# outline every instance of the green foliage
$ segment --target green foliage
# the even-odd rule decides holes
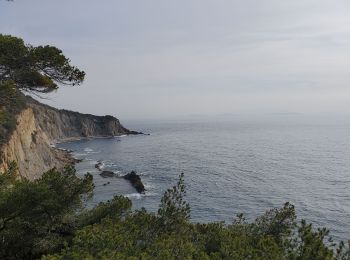
[[[54,169],[47,172],[40,179],[33,182],[25,180],[14,180],[9,187],[9,182],[2,182],[0,193],[0,259],[36,258],[43,254],[51,253],[60,249],[63,245],[73,234],[76,220],[75,219],[76,211],[81,205],[81,196],[86,195],[91,193],[93,189],[92,176],[87,174],[82,180],[76,176],[74,168],[68,167],[62,173]],[[10,176],[8,172],[5,176]]]
[[[83,180],[76,177],[73,169],[69,168],[61,174],[54,170],[45,173],[41,179],[32,183],[27,181],[13,179],[9,173],[5,177],[15,181],[9,186],[9,182],[1,182],[3,187],[7,183],[7,188],[1,189],[0,198],[0,253],[0,258],[13,259],[25,258],[60,259],[199,259],[284,259],[292,260],[312,259],[349,259],[349,247],[342,243],[336,248],[334,244],[326,241],[329,232],[325,229],[315,229],[304,221],[297,222],[294,207],[287,202],[282,208],[270,210],[250,223],[241,214],[230,224],[220,223],[192,224],[189,220],[190,207],[184,200],[185,190],[183,174],[181,174],[177,185],[166,191],[162,199],[158,213],[150,213],[143,209],[136,211],[131,211],[131,200],[118,195],[109,201],[101,203],[96,208],[79,211],[82,195],[90,194],[92,189],[91,175],[87,175]]]
[[[15,183],[18,176],[17,175],[17,166],[16,162],[12,161],[14,162],[10,162],[8,166],[8,170],[5,173],[1,174],[0,175],[0,192],[3,192],[13,187],[11,186]]]
[[[30,45],[26,45],[22,39],[13,36],[0,34],[0,85],[7,81],[12,81],[16,88],[18,89],[35,93],[47,93],[58,89],[58,84],[67,85],[77,85],[81,84],[85,77],[85,73],[77,68],[70,65],[70,60],[63,55],[62,51],[55,47],[46,45],[47,46],[42,46],[34,47]]]
[[[185,192],[184,175],[185,174],[181,173],[177,185],[172,187],[172,188],[167,190],[161,200],[161,203],[159,207],[158,214],[160,217],[160,221],[163,226],[169,228],[173,228],[175,231],[180,223],[180,226],[184,222],[189,220],[190,216],[190,207],[188,203],[184,200]]]
[[[2,84],[0,81],[0,144],[5,143],[12,132],[16,127],[16,115],[24,108],[25,104],[24,98],[22,94],[18,92],[13,82],[11,81],[4,81]]]
[[[111,200],[106,202],[102,202],[92,210],[86,210],[80,214],[79,219],[79,226],[84,226],[91,225],[96,223],[100,223],[103,219],[110,218],[115,219],[119,219],[124,216],[130,211],[132,204],[130,200],[122,196],[116,196]]]
[[[0,102],[1,106],[10,106],[13,102],[17,102],[17,91],[13,81],[8,80],[3,82],[2,83],[0,86]]]
[[[16,117],[11,115],[11,114],[6,111],[2,110],[0,110],[0,144],[1,144],[5,143],[8,139],[11,133],[15,130],[16,126]]]
[[[328,246],[323,243],[330,232],[324,228],[320,229],[314,230],[313,231],[312,224],[307,224],[306,221],[302,220],[298,229],[298,237],[295,241],[295,249],[293,259],[333,259],[333,251]]]
[[[185,188],[182,174],[178,184],[164,193],[158,214],[149,213],[144,209],[136,212],[124,211],[124,217],[111,218],[110,216],[95,224],[87,226],[78,231],[71,244],[66,247],[61,253],[45,257],[44,259],[277,259],[348,259],[349,254],[343,243],[334,251],[332,246],[327,246],[324,241],[328,233],[324,229],[316,231],[304,221],[297,223],[294,207],[287,202],[281,209],[271,209],[253,222],[249,223],[241,215],[230,225],[219,223],[195,224],[189,222],[189,206],[184,200]],[[107,207],[108,203],[102,206]]]
[[[285,243],[287,238],[291,236],[297,224],[296,221],[296,216],[294,206],[288,203],[286,203],[282,209],[273,209],[268,211],[262,216],[256,219],[256,220],[251,226],[251,232],[253,236],[257,238],[267,236],[272,238],[278,245],[283,246],[283,243]]]

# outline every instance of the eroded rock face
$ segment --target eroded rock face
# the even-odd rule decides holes
[[[43,104],[28,97],[27,108],[22,111],[17,117],[17,125],[8,142],[0,148],[0,172],[7,170],[7,166],[9,162],[13,161],[17,162],[20,175],[31,180],[38,178],[46,171],[54,167],[59,169],[68,164],[74,163],[74,160],[67,151],[58,150],[52,146],[57,142],[85,137],[108,137],[127,134],[135,134],[135,132],[130,131],[122,126],[117,118],[110,116],[96,116],[63,110],[59,110]]]
[[[2,147],[0,170],[2,172],[7,170],[7,163],[14,161],[17,163],[19,174],[23,177],[32,180],[40,177],[42,173],[54,167],[61,169],[66,165],[74,163],[74,159],[70,156],[68,152],[56,149],[50,146],[50,140],[43,130],[38,125],[33,112],[32,108],[27,108],[18,115],[17,122],[17,126],[15,130],[12,134],[7,144]]]
[[[39,126],[44,129],[49,139],[59,141],[85,137],[109,137],[128,134],[138,134],[137,132],[131,131],[122,126],[117,118],[110,116],[97,116],[65,110],[59,110],[49,106],[40,103],[32,98],[28,98],[28,106],[32,108],[36,116],[36,119]]]
[[[139,175],[134,171],[133,171],[122,177],[127,180],[128,180],[137,191],[137,192],[142,193],[146,192],[145,191],[145,188],[143,184]]]

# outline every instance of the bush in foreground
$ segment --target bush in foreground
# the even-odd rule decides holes
[[[294,206],[288,203],[279,209],[271,209],[251,223],[247,221],[240,214],[232,224],[216,223],[199,224],[190,222],[190,207],[184,199],[185,187],[182,174],[176,185],[164,193],[157,213],[150,213],[144,209],[131,211],[131,200],[118,195],[111,200],[103,203],[91,210],[81,209],[82,200],[92,193],[92,178],[89,174],[82,179],[76,178],[74,169],[68,168],[62,174],[54,170],[45,173],[41,179],[33,182],[15,180],[10,174],[4,175],[0,179],[0,259],[33,259],[42,257],[44,259],[349,259],[348,247],[341,243],[337,246],[326,241],[329,232],[325,229],[316,229],[304,221],[297,222]]]

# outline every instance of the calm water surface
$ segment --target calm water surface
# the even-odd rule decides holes
[[[184,171],[187,188],[187,199],[191,205],[191,216],[194,221],[204,222],[209,221],[222,221],[231,222],[237,213],[244,213],[248,219],[253,219],[269,208],[282,206],[287,200],[296,206],[298,217],[314,222],[316,226],[327,226],[336,239],[350,239],[350,124],[342,122],[333,123],[313,122],[307,119],[299,120],[245,120],[234,118],[212,120],[196,120],[127,122],[126,127],[152,134],[146,135],[75,141],[61,144],[58,147],[73,150],[76,157],[85,160],[76,166],[80,175],[90,171],[94,176],[96,186],[94,198],[88,204],[95,205],[100,201],[108,200],[116,194],[122,194],[132,199],[135,208],[144,207],[152,211],[157,210],[162,194],[167,188],[176,183],[179,174]],[[114,171],[121,175],[134,169],[141,175],[148,192],[144,195],[137,194],[127,181],[120,178],[101,178],[94,166],[99,159],[105,163],[105,169]]]

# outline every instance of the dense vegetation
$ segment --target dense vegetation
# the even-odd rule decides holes
[[[27,44],[21,39],[13,36],[0,34],[0,83],[9,82],[13,84],[17,89],[35,93],[47,93],[58,89],[58,84],[65,85],[77,85],[81,84],[85,76],[85,72],[81,71],[77,68],[70,65],[70,60],[64,56],[61,50],[55,47],[47,45],[34,47],[34,46]]]
[[[24,108],[25,104],[25,99],[22,93],[21,93],[15,88],[13,84],[8,81],[4,82],[5,83],[0,83],[0,145],[6,142],[11,134],[14,130],[16,126],[16,115]]]
[[[336,249],[334,244],[325,240],[328,234],[326,229],[315,229],[304,221],[297,222],[294,207],[287,202],[282,208],[270,210],[253,222],[247,222],[241,214],[233,223],[225,224],[220,222],[203,224],[190,222],[190,207],[185,200],[185,187],[182,174],[177,185],[166,191],[162,199],[157,213],[151,213],[143,209],[135,211],[131,210],[132,204],[130,200],[120,195],[89,210],[81,207],[84,200],[92,194],[93,188],[92,176],[88,174],[81,179],[76,176],[73,168],[67,168],[61,173],[54,169],[44,174],[41,179],[32,182],[16,179],[14,164],[7,173],[0,176],[0,259],[7,259],[184,259],[349,259],[349,252],[342,242]]]
[[[27,259],[38,258],[43,254],[54,252],[61,249],[66,241],[71,237],[78,226],[75,212],[81,207],[82,195],[88,196],[93,191],[92,176],[88,175],[81,179],[76,176],[73,168],[66,168],[62,173],[54,169],[43,174],[41,179],[31,182],[27,180],[19,180],[15,174],[16,170],[13,164],[9,171],[1,176],[0,181],[0,259]]]

